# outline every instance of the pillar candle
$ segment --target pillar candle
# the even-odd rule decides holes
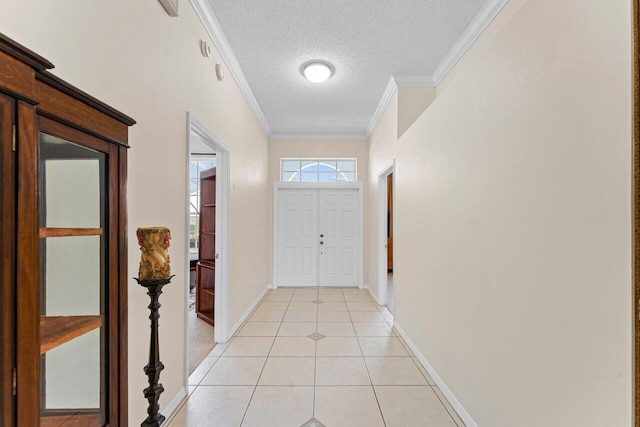
[[[170,245],[170,230],[165,227],[146,227],[137,229],[137,237],[141,252],[141,258],[139,266],[139,280],[155,280],[166,279],[170,277],[170,258],[168,252]]]

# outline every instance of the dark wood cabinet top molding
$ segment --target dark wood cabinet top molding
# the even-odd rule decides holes
[[[43,71],[36,73],[36,79],[45,83],[77,99],[128,126],[134,125],[137,122],[132,118],[111,107],[103,102],[98,100],[90,95],[64,81],[58,77],[47,71]]]
[[[123,145],[127,145],[127,139],[122,135],[127,133],[126,126],[131,126],[135,124],[135,120],[47,71],[55,66],[52,63],[1,33],[0,34],[0,51],[7,54],[0,63],[0,75],[12,77],[8,79],[2,79],[0,89],[10,95],[36,105],[39,111],[54,118],[59,119],[73,126],[88,126],[87,130],[95,134],[99,134]],[[125,131],[113,132],[119,128],[108,121],[112,120],[124,126]],[[88,105],[91,109],[84,108],[80,104]],[[78,117],[78,112],[83,112],[83,116]],[[98,120],[100,114],[106,116]],[[59,94],[68,95],[67,99]]]
[[[72,96],[61,91],[57,88],[42,81],[36,81],[38,105],[36,106],[38,114],[49,117],[55,120],[102,138],[106,138],[121,145],[128,145],[128,126],[110,116],[106,116],[105,114],[84,102],[84,100]]]
[[[36,82],[34,78],[34,70],[27,64],[5,53],[0,50],[2,57],[2,61],[0,61],[0,76],[12,76],[7,79],[2,79],[0,86],[0,90],[10,96],[24,101],[32,105],[37,104],[36,96]]]
[[[54,68],[54,66],[51,62],[27,48],[16,42],[0,32],[0,51],[5,52],[14,57],[19,59],[33,68],[40,71]]]

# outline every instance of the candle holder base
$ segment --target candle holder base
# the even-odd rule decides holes
[[[141,425],[141,427],[158,427],[162,425],[165,420],[165,418],[163,415],[159,414],[157,419],[154,421],[149,421],[145,420]]]
[[[162,385],[159,381],[160,374],[164,367],[159,355],[158,320],[160,316],[159,311],[160,306],[159,297],[162,293],[162,287],[169,283],[174,276],[168,278],[157,280],[142,280],[134,278],[140,285],[146,288],[151,301],[148,307],[150,311],[149,319],[151,320],[151,331],[149,357],[148,364],[144,367],[144,371],[148,378],[149,385],[143,392],[145,397],[149,403],[147,411],[148,416],[141,425],[141,427],[158,427],[165,421],[165,417],[159,413],[159,398],[164,389]]]

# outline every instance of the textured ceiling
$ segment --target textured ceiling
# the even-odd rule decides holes
[[[364,134],[392,74],[428,75],[432,74],[487,0],[208,0],[258,102],[274,134]],[[335,74],[326,83],[316,84],[308,81],[300,74],[300,65],[315,58],[328,61],[335,66]]]

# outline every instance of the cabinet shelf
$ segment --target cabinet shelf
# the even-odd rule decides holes
[[[103,234],[103,230],[100,228],[60,228],[40,227],[39,234],[40,238],[57,237],[85,236],[98,236]]]
[[[217,205],[214,203],[210,203],[212,204],[203,204],[203,207],[214,207]]]
[[[214,294],[214,290],[212,289],[203,289],[205,288],[201,289],[201,293],[202,292],[206,294],[211,295],[213,296]]]
[[[71,340],[87,333],[102,326],[102,318],[98,315],[90,316],[41,316],[40,323],[40,333],[41,337],[40,344],[40,354],[43,354]]]

